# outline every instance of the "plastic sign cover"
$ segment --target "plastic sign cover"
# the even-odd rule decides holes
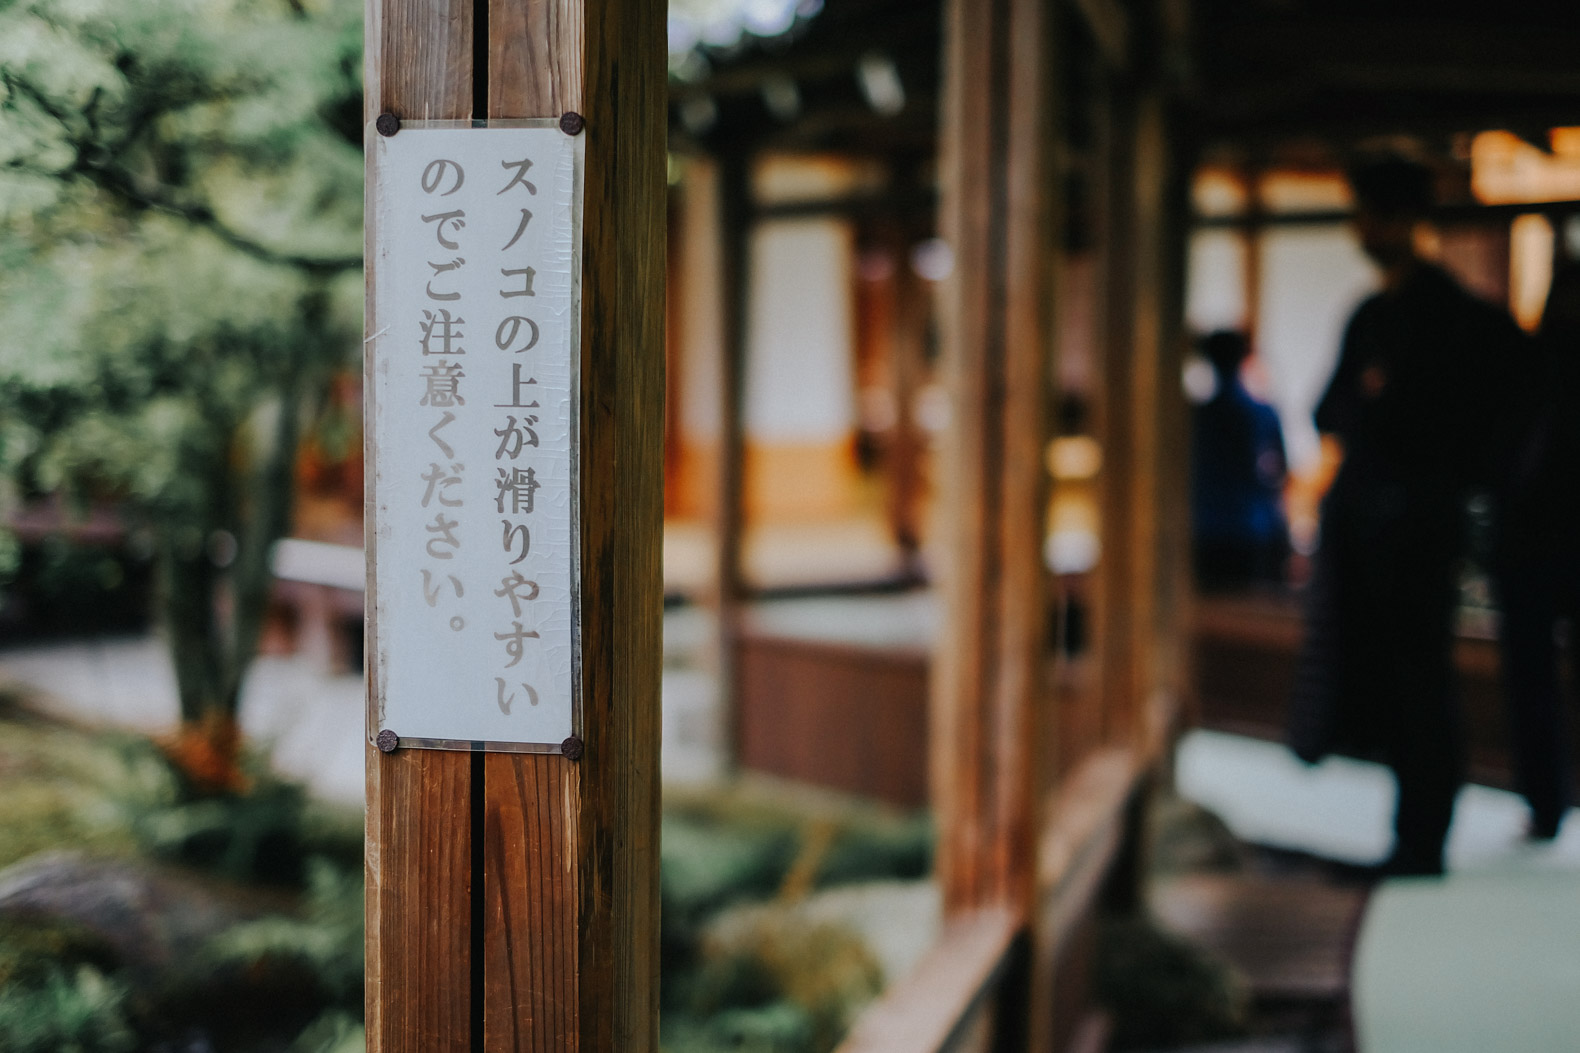
[[[367,380],[371,425],[370,736],[389,729],[403,746],[552,751],[578,730],[577,470],[582,138],[565,134],[550,120],[473,125],[469,122],[406,122],[394,136],[368,135],[374,241]]]

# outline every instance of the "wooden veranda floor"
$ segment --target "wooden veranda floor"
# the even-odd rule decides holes
[[[1254,999],[1268,1003],[1310,1004],[1313,1008],[1342,1003],[1349,994],[1351,954],[1369,890],[1357,885],[1333,885],[1309,876],[1284,877],[1238,874],[1195,874],[1167,879],[1154,886],[1148,899],[1153,912],[1163,926],[1188,938],[1226,961],[1247,979]]]

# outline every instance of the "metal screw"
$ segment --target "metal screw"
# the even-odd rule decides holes
[[[577,761],[582,757],[584,749],[584,742],[580,737],[574,735],[565,739],[561,745],[561,754],[572,761]]]
[[[582,115],[573,111],[568,111],[562,115],[559,121],[560,128],[565,134],[574,136],[582,132],[585,127],[585,120]]]
[[[386,729],[379,732],[376,738],[376,746],[382,753],[393,753],[399,745],[399,736],[391,730]]]
[[[383,113],[376,119],[375,126],[377,132],[382,136],[391,137],[397,134],[401,126],[400,118],[392,113]]]

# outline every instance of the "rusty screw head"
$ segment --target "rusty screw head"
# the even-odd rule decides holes
[[[401,126],[401,120],[393,113],[383,113],[376,119],[375,127],[380,136],[391,137],[397,134]]]
[[[582,757],[584,749],[584,742],[580,737],[575,735],[565,738],[561,745],[561,754],[572,761],[577,761]]]
[[[386,729],[379,732],[376,739],[377,748],[384,753],[393,753],[399,745],[399,736],[391,730]]]
[[[580,134],[585,129],[585,120],[582,115],[573,111],[568,111],[562,115],[559,121],[560,128],[565,134],[573,136]]]

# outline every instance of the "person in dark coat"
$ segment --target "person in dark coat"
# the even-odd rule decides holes
[[[1340,441],[1344,459],[1323,505],[1306,645],[1292,713],[1291,746],[1308,762],[1340,747],[1378,753],[1392,770],[1398,785],[1394,852],[1382,868],[1386,874],[1441,874],[1444,846],[1466,761],[1451,667],[1460,562],[1465,544],[1463,506],[1467,490],[1485,465],[1513,362],[1524,338],[1505,311],[1472,297],[1445,272],[1416,254],[1413,231],[1431,205],[1431,172],[1403,158],[1384,158],[1355,168],[1350,175],[1357,202],[1355,225],[1364,251],[1382,271],[1382,290],[1361,303],[1347,326],[1336,371],[1316,410],[1316,427]]]
[[[1569,740],[1556,637],[1562,619],[1570,619],[1572,650],[1575,624],[1580,617],[1580,263],[1571,262],[1555,274],[1529,369],[1523,379],[1520,406],[1499,481],[1493,573],[1502,616],[1500,632],[1503,677],[1510,722],[1516,787],[1530,806],[1528,833],[1534,840],[1554,839],[1569,805],[1572,786]]]
[[[1281,504],[1286,472],[1286,460],[1279,419],[1272,408],[1254,398],[1241,383],[1240,371],[1251,349],[1244,334],[1225,330],[1212,333],[1200,341],[1200,351],[1214,369],[1216,384],[1212,397],[1192,411],[1192,502],[1193,556],[1197,585],[1207,591],[1222,591],[1281,581],[1289,547],[1287,525]]]

